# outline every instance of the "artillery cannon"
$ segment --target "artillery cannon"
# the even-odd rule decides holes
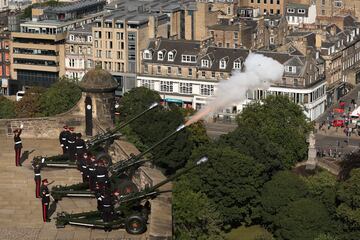
[[[112,165],[111,158],[106,152],[108,147],[113,143],[113,140],[121,135],[119,132],[120,130],[145,114],[158,106],[158,103],[154,103],[142,112],[127,121],[116,127],[103,133],[98,134],[86,141],[86,150],[92,152],[96,157],[96,159],[101,160],[107,163],[107,165]],[[68,155],[58,155],[49,157],[35,156],[33,159],[32,164],[35,165],[39,164],[42,167],[72,168],[76,168],[76,162],[69,159]]]
[[[134,192],[138,191],[136,185],[130,180],[135,170],[146,162],[151,161],[150,159],[145,159],[144,156],[152,150],[172,137],[178,133],[185,128],[185,125],[180,125],[176,130],[164,138],[160,140],[156,143],[143,152],[129,158],[123,161],[120,161],[108,167],[110,178],[110,183],[112,188],[115,189],[115,188],[120,189],[120,193],[129,192]],[[53,198],[57,201],[62,199],[62,197],[94,197],[95,193],[89,190],[89,185],[86,183],[81,183],[68,186],[54,186],[51,191]]]
[[[106,230],[112,229],[125,228],[128,233],[133,234],[140,234],[146,231],[149,212],[150,212],[150,204],[148,200],[155,198],[158,195],[168,191],[160,191],[160,187],[206,162],[209,158],[203,157],[194,164],[194,165],[185,169],[151,187],[147,187],[140,191],[125,195],[121,195],[116,201],[118,205],[114,210],[113,220],[109,222],[104,222],[101,216],[101,212],[97,211],[70,214],[65,212],[58,213],[56,220],[56,228],[62,228],[69,224],[70,225],[74,225],[95,228],[102,228]]]

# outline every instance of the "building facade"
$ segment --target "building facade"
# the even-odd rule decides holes
[[[247,6],[257,9],[255,8],[259,8],[261,13],[265,15],[267,14],[272,15],[278,14],[283,15],[284,15],[285,11],[285,7],[287,2],[286,0],[240,0],[240,6]]]
[[[82,26],[68,32],[65,45],[65,73],[68,78],[77,80],[81,80],[82,78],[88,70],[94,67],[93,58],[93,44],[92,29],[92,24],[88,24],[83,26]]]
[[[150,42],[149,46],[142,53],[143,61],[143,65],[140,73],[137,78],[137,86],[144,86],[159,92],[164,102],[174,102],[178,103],[184,107],[191,107],[195,109],[199,109],[203,107],[209,97],[215,94],[218,82],[229,78],[233,71],[241,71],[245,60],[250,51],[243,49],[214,47],[211,42],[190,41],[158,39]],[[287,95],[295,102],[304,107],[304,111],[308,117],[312,120],[319,116],[325,109],[326,91],[326,82],[324,76],[324,68],[323,63],[319,63],[312,54],[305,56],[296,52],[297,56],[289,53],[282,53],[259,51],[258,53],[272,58],[278,61],[285,66],[285,72],[283,78],[277,83],[266,90],[261,89],[248,93],[248,100],[260,100],[270,94],[276,94]],[[223,114],[229,114],[234,116],[242,110],[242,103],[225,109]]]
[[[6,95],[10,94],[9,89],[11,84],[10,75],[10,33],[9,32],[0,34],[0,65],[1,85],[1,93],[5,95]]]

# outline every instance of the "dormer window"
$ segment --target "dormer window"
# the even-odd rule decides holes
[[[173,52],[169,52],[168,55],[168,61],[174,61],[174,53]]]
[[[298,13],[301,14],[305,14],[305,9],[298,9]]]
[[[69,37],[70,39],[70,41],[74,41],[75,39],[74,35],[71,34]]]
[[[226,67],[226,62],[223,58],[221,61],[220,59],[219,68],[221,69],[225,69]]]
[[[208,69],[209,65],[210,67],[209,60],[204,59],[202,60],[201,61],[201,67],[207,67]]]
[[[233,69],[240,70],[241,70],[241,61],[239,60],[235,60],[233,64]]]
[[[159,51],[158,54],[158,59],[159,61],[163,61],[164,57],[164,53],[161,51]]]
[[[149,50],[145,50],[143,53],[143,59],[150,60],[152,59],[152,55],[150,51]]]
[[[294,66],[286,66],[285,71],[288,73],[296,73],[296,67]]]
[[[196,56],[194,55],[182,55],[182,62],[189,63],[196,63]]]
[[[287,11],[289,13],[295,13],[295,9],[291,8],[288,8]]]

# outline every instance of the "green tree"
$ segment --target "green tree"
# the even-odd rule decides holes
[[[121,121],[125,121],[130,118],[138,114],[148,108],[151,104],[155,102],[159,103],[161,98],[160,97],[158,93],[147,88],[143,87],[137,87],[124,94],[119,103],[119,107],[120,119]]]
[[[316,200],[312,199],[302,199],[292,202],[280,212],[276,216],[274,220],[275,232],[276,239],[283,240],[312,240],[318,236],[322,233],[330,233],[333,227],[333,224],[325,206],[320,202]]]
[[[16,110],[16,116],[20,118],[35,117],[39,117],[44,115],[41,112],[40,99],[42,94],[44,94],[45,90],[44,88],[40,87],[32,87],[26,91],[22,99],[18,102],[17,101],[15,112]]]
[[[41,113],[45,116],[51,116],[68,111],[69,110],[76,105],[79,100],[81,96],[81,90],[78,85],[71,81],[67,79],[61,79],[55,83],[43,94],[41,96],[39,100],[40,102],[40,109]]]
[[[174,213],[175,233],[176,239],[185,239],[183,240],[191,239],[216,240],[224,239],[224,236],[221,230],[222,222],[222,217],[216,209],[213,203],[209,200],[205,194],[191,190],[191,182],[185,179],[175,182],[173,193],[173,207]]]
[[[322,171],[320,172],[319,172],[314,175],[306,177],[303,178],[309,192],[310,196],[319,200],[326,206],[328,210],[332,215],[335,214],[336,208],[336,202],[335,204],[336,197],[336,193],[338,184],[335,176],[330,173],[326,171]]]
[[[261,201],[263,208],[264,213],[263,217],[266,223],[272,223],[274,220],[276,214],[282,211],[282,209],[292,202],[299,200],[307,195],[307,189],[302,179],[293,173],[289,171],[283,171],[275,174],[271,180],[265,183],[261,192]]]
[[[314,239],[315,240],[339,240],[339,238],[334,236],[330,234],[320,234],[319,236]]]
[[[13,118],[16,116],[15,111],[15,103],[12,101],[3,96],[0,96],[0,119],[9,118]]]
[[[306,159],[308,149],[306,140],[312,126],[307,120],[300,106],[290,101],[288,97],[280,96],[269,96],[261,102],[256,102],[246,107],[237,119],[238,127],[233,132],[226,135],[221,138],[222,143],[235,147],[241,152],[253,157],[257,162],[265,164],[267,170],[270,174],[282,169],[289,169],[297,162]]]
[[[337,199],[340,203],[336,210],[339,218],[346,224],[349,230],[360,230],[360,173],[360,169],[353,169],[350,174],[350,178],[344,182],[340,184],[337,194]]]
[[[250,224],[252,221],[260,218],[260,195],[259,191],[266,179],[264,176],[264,165],[254,162],[253,158],[244,155],[229,147],[220,146],[215,144],[209,144],[195,150],[192,159],[197,159],[206,154],[210,161],[202,167],[194,170],[186,176],[191,181],[193,190],[205,193],[209,199],[215,203],[219,212],[224,216],[224,221],[225,227],[232,226],[238,226],[242,223]]]

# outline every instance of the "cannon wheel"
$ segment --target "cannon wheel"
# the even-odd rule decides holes
[[[132,181],[128,180],[124,180],[123,182],[119,184],[119,188],[121,196],[122,195],[126,195],[130,193],[137,192],[139,191],[137,187]]]
[[[96,159],[99,161],[104,161],[106,166],[107,166],[107,167],[112,165],[112,159],[110,155],[104,152],[101,152],[96,155]]]
[[[127,232],[131,234],[140,234],[146,231],[146,221],[143,216],[137,215],[132,215],[126,219],[125,226]]]

